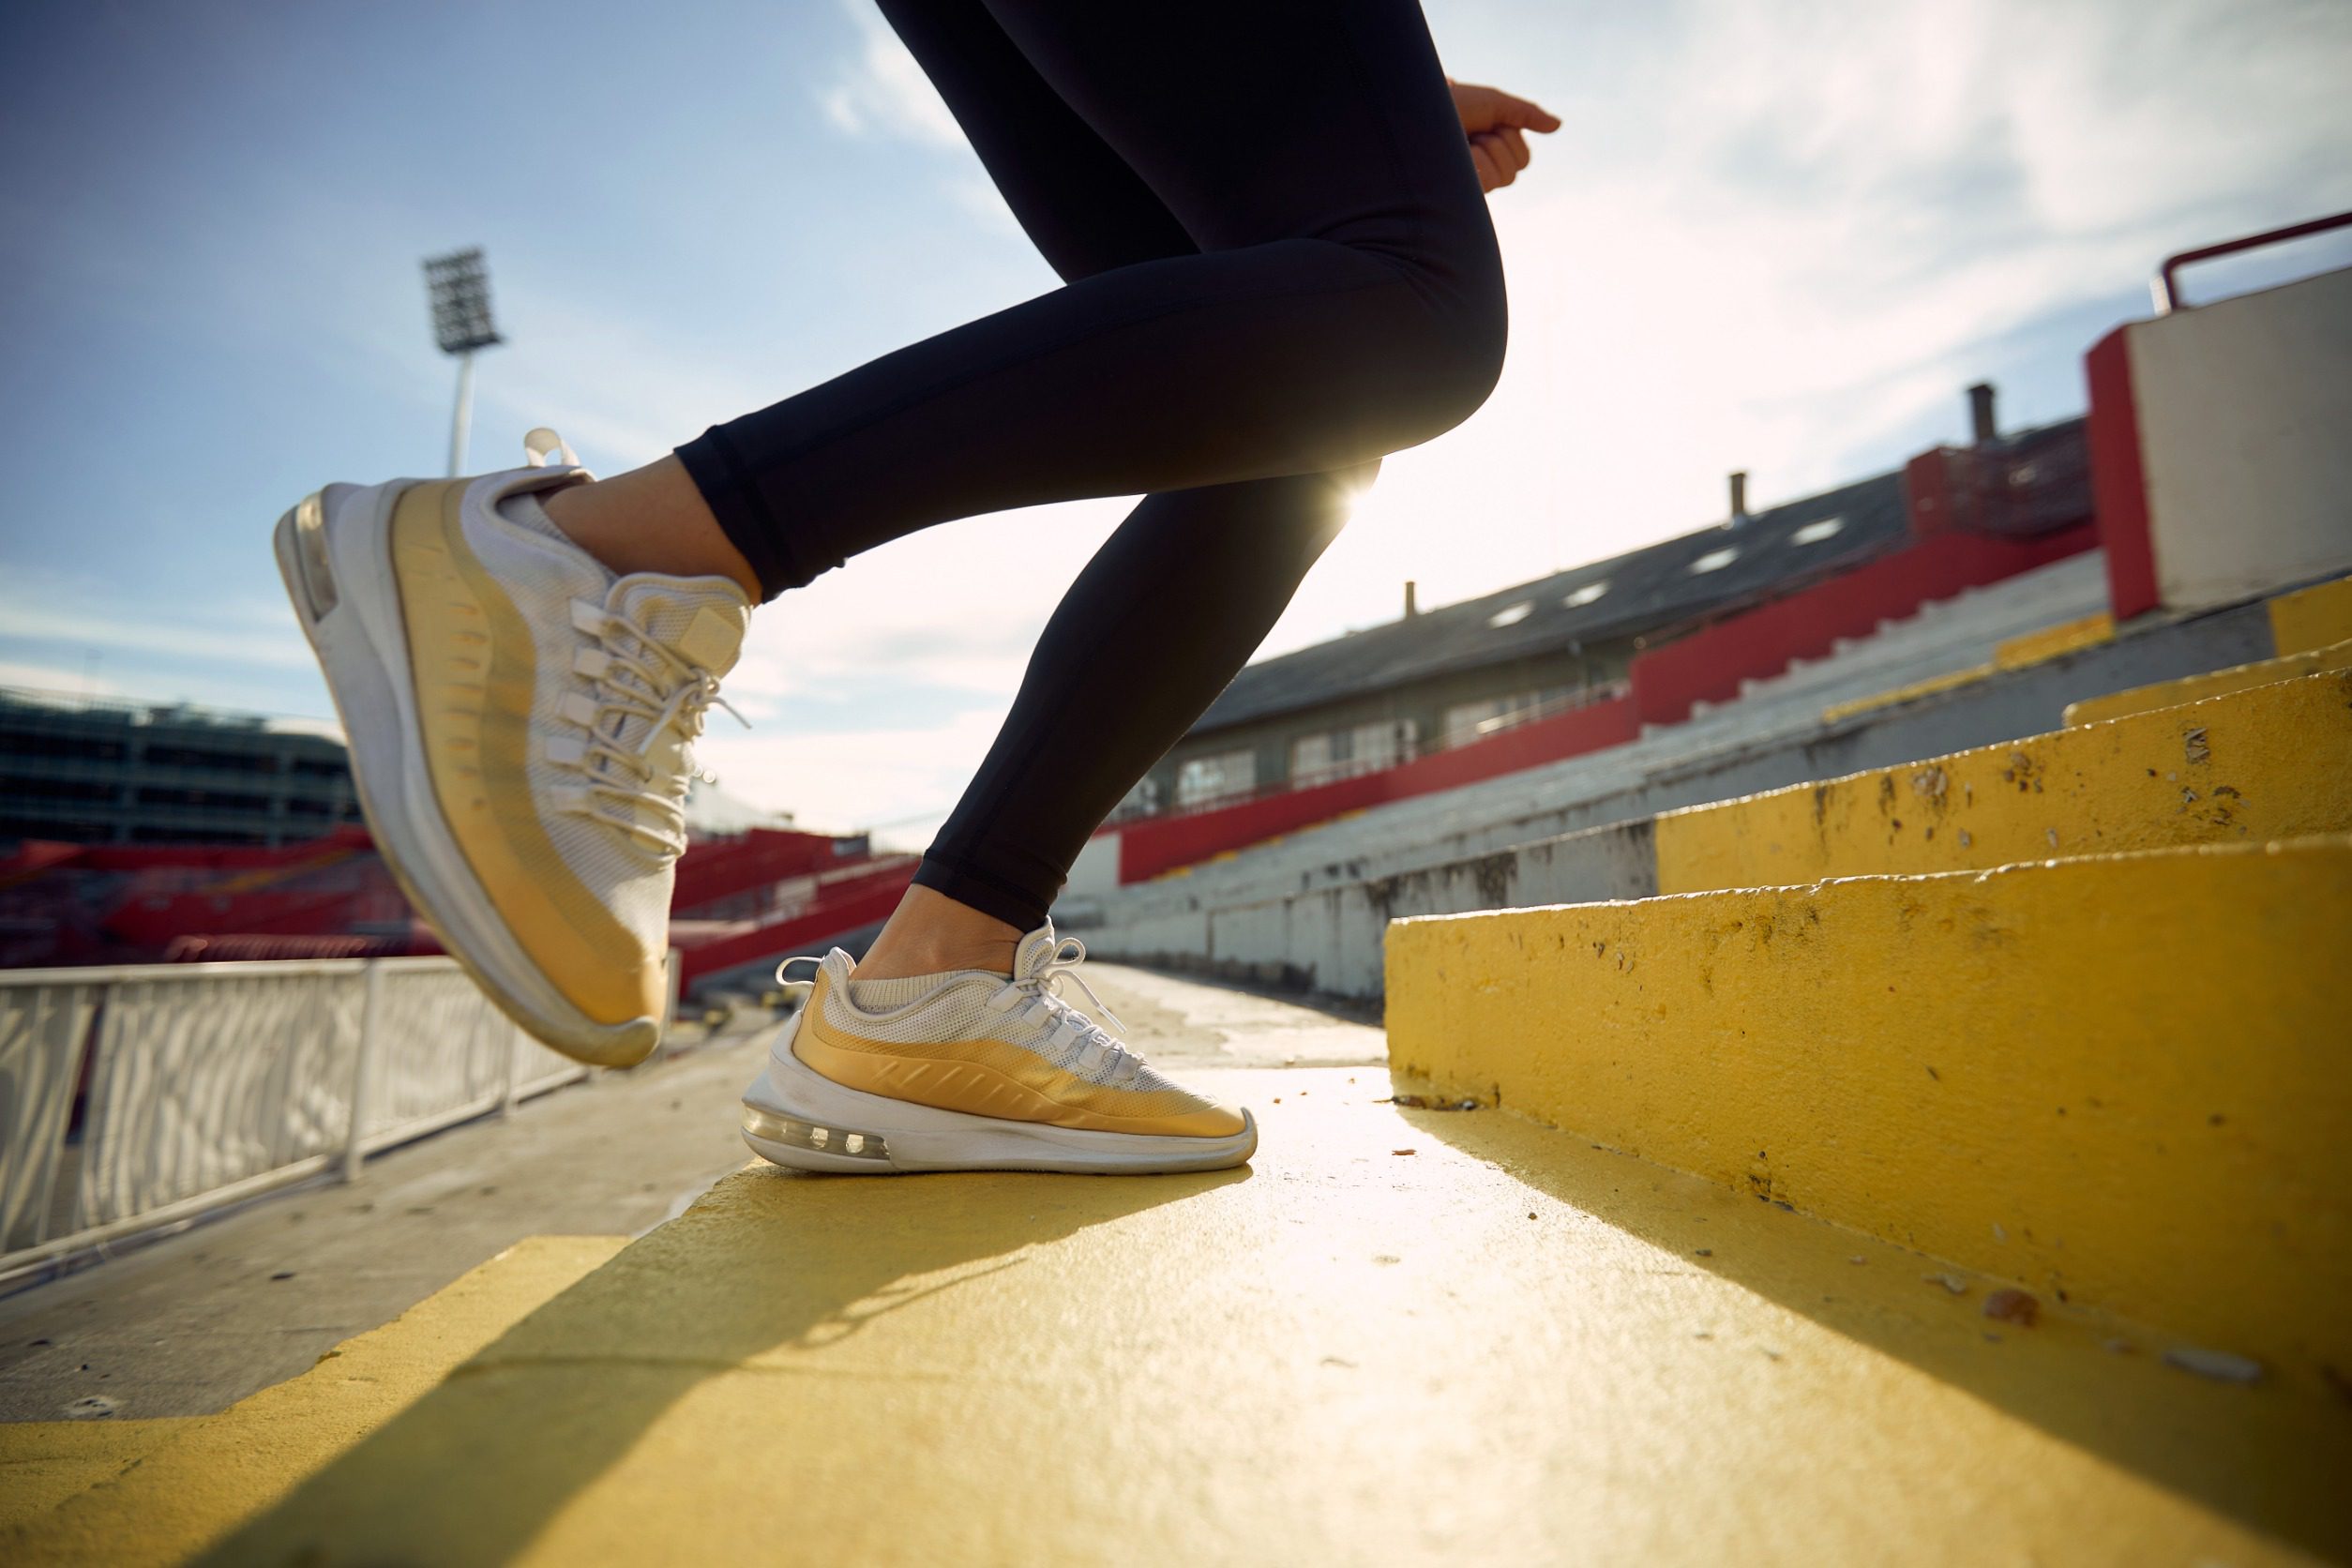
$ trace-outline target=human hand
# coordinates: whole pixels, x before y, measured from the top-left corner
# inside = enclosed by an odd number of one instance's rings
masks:
[[[1531,159],[1525,132],[1549,133],[1559,128],[1561,121],[1538,105],[1490,87],[1448,81],[1455,104],[1470,146],[1482,190],[1487,193],[1512,183]]]

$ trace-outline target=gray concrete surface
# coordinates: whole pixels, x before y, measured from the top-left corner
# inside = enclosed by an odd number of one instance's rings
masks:
[[[371,1160],[355,1185],[315,1185],[274,1196],[213,1221],[0,1300],[0,1421],[55,1421],[83,1398],[104,1398],[122,1418],[204,1415],[309,1367],[325,1349],[387,1320],[523,1237],[540,1234],[636,1234],[659,1223],[748,1156],[736,1131],[737,1098],[772,1038],[772,1031],[733,1039],[632,1074],[606,1075],[524,1104],[509,1119],[472,1122]],[[1104,964],[1080,970],[1128,1028],[1130,1041],[1155,1063],[1175,1068],[1323,1066],[1384,1063],[1380,1032],[1289,1003]]]

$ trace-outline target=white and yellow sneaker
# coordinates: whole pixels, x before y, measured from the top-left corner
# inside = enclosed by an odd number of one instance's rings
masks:
[[[731,580],[611,573],[547,520],[538,494],[589,477],[551,430],[526,437],[529,466],[469,479],[327,486],[283,517],[275,534],[278,565],[345,726],[360,803],[378,847],[414,903],[492,999],[536,1037],[584,1063],[622,1066],[644,1059],[657,1043],[666,1006],[664,965],[674,862],[686,846],[684,800],[692,764],[688,748],[738,652],[751,606]]]
[[[1222,1168],[1247,1161],[1257,1145],[1251,1115],[1203,1097],[1152,1069],[1101,1026],[1054,993],[1056,980],[1066,974],[1101,1003],[1072,971],[1085,952],[1077,938],[1056,940],[1049,923],[1021,939],[1010,979],[984,970],[897,980],[852,981],[851,956],[836,948],[818,963],[815,985],[773,1048],[767,1067],[745,1094],[744,1134],[752,1150],[776,1164],[802,1169],[881,1174],[951,1169],[1003,1169],[1134,1173]]]

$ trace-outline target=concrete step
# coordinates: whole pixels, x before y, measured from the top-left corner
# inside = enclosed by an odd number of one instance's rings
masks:
[[[2162,1364],[2163,1340],[2050,1299],[2031,1326],[1983,1313],[1999,1282],[1507,1116],[1399,1108],[1377,1069],[1202,1074],[1202,1083],[1258,1110],[1265,1141],[1248,1170],[1135,1180],[1013,1175],[851,1180],[748,1168],[569,1289],[211,1550],[217,1563],[1090,1562],[1739,1561],[2300,1560],[2348,1544],[2331,1487],[2343,1412],[2303,1387],[2209,1382]],[[143,1513],[118,1511],[125,1538],[152,1529]]]
[[[2330,671],[2119,719],[1661,815],[1656,822],[1657,891],[1662,894],[1794,884],[1844,876],[1985,868],[2050,856],[2291,837],[2352,828],[2352,671]]]
[[[2279,656],[2312,651],[2352,640],[2352,575],[2316,583],[2273,598],[2267,604],[2274,651]]]
[[[2327,647],[2294,653],[2069,703],[2063,720],[2070,727],[2096,723],[2194,702],[2317,673],[2352,669],[2352,640]]]
[[[2344,1048],[2352,1003],[2352,837],[2066,859],[1981,873],[1858,877],[1817,884],[1401,921],[1387,932],[1387,1019],[1398,1080],[1504,1106],[1645,1158],[2019,1282],[2040,1297],[2119,1312],[2316,1386],[2352,1369],[2352,1200],[2339,1176],[2352,1115]]]
[[[1216,972],[1349,996],[1380,994],[1383,929],[1392,918],[1558,903],[1600,902],[1734,887],[1792,884],[1841,876],[1988,868],[2024,860],[2133,849],[2259,841],[2352,829],[2352,672],[2333,671],[2087,728],[2067,730],[1457,856],[1430,866],[1197,912],[1127,932],[1125,952],[1161,942],[1161,956]]]
[[[0,1424],[0,1539],[90,1487],[114,1479],[194,1423],[192,1418],[122,1419],[100,1417],[87,1420]]]
[[[454,1369],[622,1250],[625,1237],[540,1237],[528,1239],[468,1273],[392,1322],[346,1342],[304,1375],[250,1395],[218,1416],[124,1423],[29,1423],[0,1425],[0,1473],[12,1479],[0,1560],[23,1563],[86,1563],[113,1568],[180,1562],[225,1531],[271,1506],[437,1385]],[[15,1460],[34,1460],[32,1502],[14,1495]]]

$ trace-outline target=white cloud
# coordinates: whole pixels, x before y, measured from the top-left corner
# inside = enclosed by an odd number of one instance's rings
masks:
[[[1268,644],[1285,649],[1397,614],[1402,579],[1418,579],[1424,604],[1456,599],[1706,524],[1725,514],[1724,474],[1749,467],[1767,503],[1862,475],[1855,453],[1899,462],[1907,430],[1961,431],[1962,392],[1999,344],[2044,368],[2048,384],[2071,389],[2089,339],[2068,333],[2018,347],[2013,336],[2068,309],[2135,294],[2161,256],[2185,246],[2352,204],[2352,166],[2322,156],[2352,140],[2352,100],[2339,86],[2352,50],[2352,7],[2179,0],[2151,8],[1986,1],[1918,7],[1700,4],[1593,46],[1578,17],[1522,8],[1505,85],[1547,102],[1568,122],[1494,206],[1511,282],[1514,340],[1502,386],[1470,423],[1428,446],[1397,455]],[[1470,68],[1501,13],[1460,14]],[[2045,417],[2081,407],[2070,389]]]
[[[1004,714],[1004,703],[964,708],[943,722],[890,729],[789,733],[764,729],[746,734],[724,720],[696,746],[697,761],[718,776],[727,792],[755,804],[790,808],[804,831],[848,831],[889,823],[876,837],[886,847],[922,849],[981,761]]]
[[[819,101],[829,122],[848,135],[898,138],[929,145],[960,148],[967,143],[949,111],[918,65],[890,29],[865,5],[848,8],[859,38],[858,49],[822,89]]]
[[[119,685],[87,668],[72,668],[32,662],[0,661],[0,686],[70,696],[120,697],[127,694]]]
[[[192,614],[127,598],[119,587],[12,567],[0,596],[0,640],[20,641],[64,649],[118,650],[204,662],[282,670],[310,669],[313,657],[284,605],[235,604]]]

